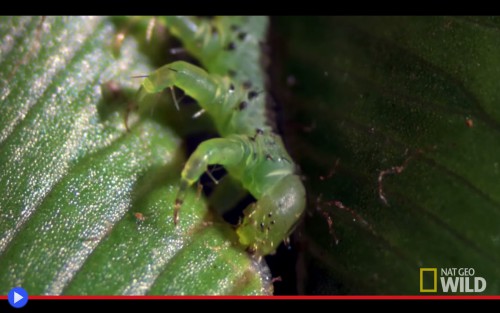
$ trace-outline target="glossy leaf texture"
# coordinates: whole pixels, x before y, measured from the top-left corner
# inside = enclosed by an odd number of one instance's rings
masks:
[[[485,278],[487,286],[482,294],[500,294],[500,132],[500,58],[500,20],[495,17],[281,17],[273,20],[276,39],[274,61],[282,63],[282,71],[277,80],[280,92],[279,100],[285,105],[288,144],[306,179],[309,199],[308,214],[300,233],[299,292],[314,294],[420,294],[419,268],[437,268],[439,278],[441,268],[473,268],[476,276]],[[329,217],[333,227],[328,227]]]
[[[130,132],[125,129],[124,115],[140,83],[131,76],[148,74],[152,69],[147,58],[140,54],[137,43],[130,35],[125,38],[118,57],[113,54],[116,31],[107,17],[1,17],[0,25],[0,294],[6,294],[13,286],[22,286],[31,294],[135,294],[268,294],[273,292],[266,264],[255,262],[238,244],[232,228],[211,213],[203,196],[198,196],[195,189],[190,191],[182,208],[179,227],[174,227],[172,217],[174,199],[185,156],[182,136],[167,122],[178,118],[161,116],[166,110],[153,108],[132,113],[129,120]]]

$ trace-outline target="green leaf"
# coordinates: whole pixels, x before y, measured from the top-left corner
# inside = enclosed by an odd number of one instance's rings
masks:
[[[137,42],[129,36],[125,39],[118,58],[113,57],[114,25],[105,17],[48,17],[44,20],[36,17],[1,17],[0,25],[0,199],[0,293],[5,294],[14,286],[22,286],[31,294],[268,294],[272,292],[267,267],[251,258],[239,245],[233,230],[217,216],[211,214],[203,197],[197,197],[195,189],[189,192],[180,213],[180,226],[173,226],[173,204],[184,159],[182,140],[177,129],[165,121],[181,118],[161,116],[166,111],[161,108],[131,114],[129,121],[130,133],[125,128],[124,115],[141,81],[130,76],[146,74],[152,70],[147,59],[138,52]]]
[[[483,277],[487,282],[486,294],[500,294],[500,136],[500,94],[498,86],[500,79],[500,20],[494,17],[321,17],[317,18],[280,18],[275,21],[276,31],[283,41],[278,59],[286,65],[279,80],[283,90],[282,101],[287,106],[288,118],[300,127],[288,129],[290,146],[307,179],[310,203],[310,214],[302,231],[306,279],[301,291],[306,293],[397,294],[419,294],[419,268],[475,268],[475,276]],[[329,233],[326,214],[332,216],[333,228]]]

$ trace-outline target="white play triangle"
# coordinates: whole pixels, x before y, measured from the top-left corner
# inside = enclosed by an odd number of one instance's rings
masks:
[[[16,303],[24,298],[24,297],[19,294],[16,292],[14,292],[14,303]]]

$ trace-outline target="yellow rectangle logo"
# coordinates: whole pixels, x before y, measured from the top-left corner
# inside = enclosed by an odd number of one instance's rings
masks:
[[[420,268],[420,291],[421,293],[428,292],[437,292],[437,268]],[[425,289],[424,286],[424,272],[433,272],[433,288],[429,289]]]

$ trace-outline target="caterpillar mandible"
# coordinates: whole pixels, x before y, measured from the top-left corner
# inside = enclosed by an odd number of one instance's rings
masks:
[[[230,176],[240,182],[257,201],[245,207],[243,220],[236,229],[240,243],[256,256],[263,256],[274,253],[281,242],[289,236],[305,210],[306,202],[305,188],[296,172],[296,166],[287,151],[280,136],[272,130],[272,123],[266,116],[265,70],[261,63],[261,44],[265,39],[269,22],[267,17],[256,16],[232,17],[225,16],[206,19],[191,17],[168,17],[158,17],[157,22],[162,24],[181,41],[187,51],[200,61],[204,69],[183,61],[177,61],[163,66],[144,78],[138,93],[139,103],[145,96],[175,87],[182,89],[184,93],[196,100],[203,110],[212,118],[220,137],[202,142],[188,159],[181,173],[181,181],[174,205],[174,223],[177,224],[186,189],[195,183],[210,165],[223,165]]]

